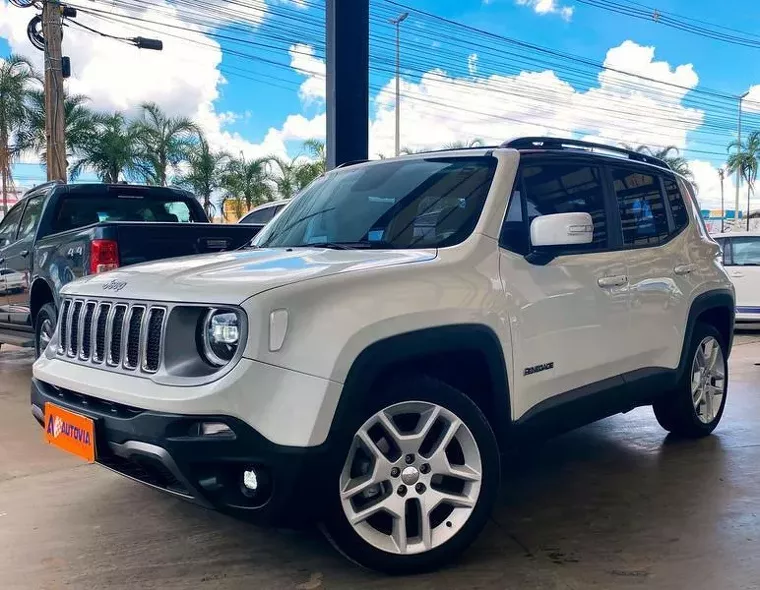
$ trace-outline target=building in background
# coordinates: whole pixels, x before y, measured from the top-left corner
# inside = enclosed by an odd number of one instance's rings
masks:
[[[726,217],[723,225],[724,229],[722,231],[721,216],[721,209],[710,209],[712,210],[702,209],[701,213],[708,231],[712,234],[723,231],[727,232],[734,231],[744,231],[747,229],[746,222],[746,215],[740,210],[737,223],[735,210],[725,210]],[[752,212],[750,216],[750,230],[755,231],[760,231],[760,210]]]

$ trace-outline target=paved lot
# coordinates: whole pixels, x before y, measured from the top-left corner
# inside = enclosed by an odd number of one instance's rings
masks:
[[[357,569],[335,555],[318,534],[261,530],[170,498],[46,447],[28,408],[29,353],[11,349],[0,354],[0,589],[256,588],[261,589],[453,588],[618,589],[639,588],[717,590],[760,588],[760,365],[760,334],[741,334],[731,360],[732,379],[726,416],[716,435],[697,442],[668,441],[647,408],[618,416],[554,440],[510,462],[501,501],[484,535],[460,564],[445,571],[411,579],[391,580]]]

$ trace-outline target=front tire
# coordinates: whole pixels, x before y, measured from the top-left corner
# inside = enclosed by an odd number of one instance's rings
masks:
[[[39,358],[49,343],[54,334],[57,320],[57,313],[56,309],[52,303],[47,303],[38,311],[35,322],[34,342],[35,350],[35,358]]]
[[[653,407],[656,418],[662,427],[675,435],[687,438],[697,438],[709,435],[717,426],[723,414],[727,396],[728,372],[726,346],[721,335],[716,328],[708,324],[698,323],[695,328],[689,352],[687,369],[681,381],[675,390],[656,402]]]
[[[430,377],[416,376],[397,380],[384,390],[355,421],[352,439],[344,450],[327,491],[327,508],[322,528],[333,545],[348,558],[364,567],[392,574],[412,574],[439,568],[449,563],[470,545],[485,526],[498,493],[500,476],[500,457],[496,439],[487,420],[476,404],[460,391]]]

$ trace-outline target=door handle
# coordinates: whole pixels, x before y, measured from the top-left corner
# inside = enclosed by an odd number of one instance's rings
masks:
[[[729,273],[729,276],[733,278],[739,278],[744,277],[744,273],[739,271],[734,271]]]
[[[674,273],[681,276],[690,274],[692,272],[696,269],[696,265],[692,264],[688,264],[684,265],[679,265],[674,268]]]
[[[26,257],[30,254],[29,250],[22,250],[20,253],[21,256],[25,258]]]
[[[605,288],[620,286],[625,285],[628,281],[628,277],[625,275],[618,275],[616,276],[612,276],[599,278],[597,282],[600,287]]]

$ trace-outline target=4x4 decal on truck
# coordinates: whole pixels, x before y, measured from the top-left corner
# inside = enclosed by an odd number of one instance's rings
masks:
[[[528,376],[540,372],[552,369],[554,368],[554,362],[548,362],[550,363],[545,363],[525,368],[524,371],[524,376]]]

